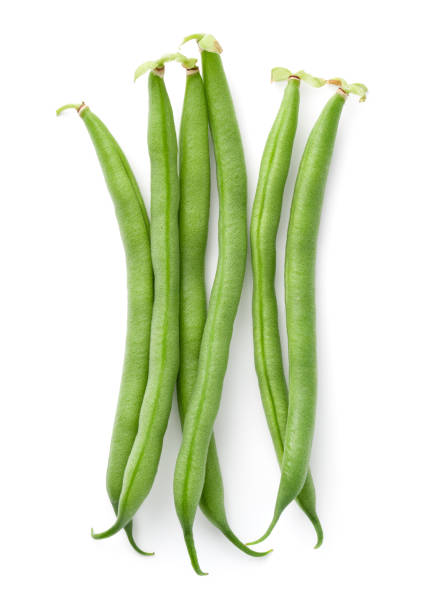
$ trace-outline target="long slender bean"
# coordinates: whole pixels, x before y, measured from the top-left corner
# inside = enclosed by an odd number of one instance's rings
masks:
[[[186,86],[180,130],[180,185],[181,191],[179,219],[180,223],[180,367],[178,379],[178,399],[181,421],[183,426],[196,379],[201,341],[206,319],[206,298],[204,261],[208,231],[210,196],[210,173],[208,123],[208,114],[203,82],[199,70],[191,60],[184,61],[180,55],[177,60],[182,61],[187,70]],[[243,544],[232,531],[228,523],[224,501],[224,488],[214,436],[212,435],[207,456],[205,480],[199,505],[206,517],[234,544],[249,555],[258,556],[263,553],[255,552]]]
[[[207,457],[214,423],[219,406],[235,316],[240,298],[245,270],[247,241],[246,232],[246,172],[242,144],[233,104],[219,53],[220,47],[212,36],[196,36],[201,50],[203,73],[210,125],[217,167],[217,177],[220,205],[219,230],[219,256],[215,279],[209,303],[206,322],[201,344],[197,376],[184,424],[182,445],[176,463],[174,482],[174,496],[176,509],[183,531],[185,541],[193,567],[199,575],[203,574],[198,561],[193,536],[193,524],[205,481]]]
[[[164,436],[170,414],[173,392],[177,376],[179,361],[179,245],[178,219],[179,187],[177,168],[177,145],[172,110],[163,79],[165,58],[153,65],[149,76],[149,109],[148,142],[151,164],[151,241],[154,276],[154,300],[150,342],[150,353],[148,379],[141,410],[138,432],[127,463],[119,502],[117,519],[114,525],[105,532],[93,535],[96,539],[109,537],[128,524],[150,491],[156,474]]]
[[[179,215],[180,245],[180,366],[177,386],[180,415],[183,424],[194,385],[199,357],[200,344],[206,318],[206,299],[204,262],[208,231],[210,200],[210,169],[207,107],[202,79],[197,65],[186,69],[186,86],[181,119],[179,143],[180,206]]]
[[[300,96],[299,92],[301,78],[318,88],[324,84],[324,80],[315,78],[302,72],[294,74],[285,69],[275,68],[272,72],[272,81],[283,80],[288,81],[280,108],[267,139],[261,163],[251,219],[251,247],[253,278],[253,299],[252,303],[254,348],[255,363],[263,405],[279,464],[282,464],[288,405],[288,392],[284,371],[278,321],[278,311],[275,290],[276,248],[276,238],[281,212],[284,189],[288,173],[297,125]],[[310,473],[296,500],[314,525],[317,535],[317,547],[321,545],[323,534],[321,525],[317,515],[314,485]]]
[[[123,476],[128,458],[137,433],[139,416],[148,374],[149,344],[153,298],[153,275],[150,248],[149,223],[145,205],[134,175],[122,150],[105,125],[84,103],[80,105],[67,105],[68,108],[75,108],[85,124],[93,143],[110,193],[114,203],[126,257],[128,298],[126,345],[119,396],[112,436],[107,472],[107,491],[116,515],[123,481]],[[130,543],[139,553],[146,554],[136,545],[132,532],[132,522],[124,527]]]
[[[273,518],[265,534],[254,543],[261,542],[270,534],[284,509],[300,492],[307,476],[314,429],[317,379],[316,368],[315,291],[315,267],[317,238],[324,192],[341,112],[351,86],[345,88],[341,86],[325,106],[308,139],[300,165],[294,191],[286,247],[285,272],[286,322],[288,338],[289,368],[289,411],[286,429],[280,483]],[[357,83],[357,88],[364,88]]]

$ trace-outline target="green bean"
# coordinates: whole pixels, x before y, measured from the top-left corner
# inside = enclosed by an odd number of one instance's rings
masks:
[[[285,378],[278,322],[278,311],[275,290],[276,248],[276,238],[281,213],[283,194],[289,168],[298,119],[300,79],[302,79],[317,87],[321,86],[326,82],[301,72],[294,74],[285,69],[275,68],[272,72],[272,81],[288,80],[280,108],[267,140],[261,163],[251,222],[251,245],[253,280],[253,331],[255,363],[263,405],[279,464],[282,464],[288,405],[288,391]],[[314,485],[309,474],[297,501],[312,522],[318,535],[316,547],[320,546],[323,538],[322,528],[316,512],[316,502]]]
[[[210,170],[207,108],[203,84],[198,67],[187,67],[186,87],[181,119],[179,145],[180,202],[179,219],[180,241],[180,366],[177,386],[180,415],[183,424],[194,385],[199,357],[200,344],[206,318],[206,297],[204,271],[204,262],[208,231],[210,199]]]
[[[194,60],[189,60],[180,55],[176,58],[188,69],[180,130],[180,186],[181,190],[179,219],[180,223],[180,367],[178,379],[178,402],[182,426],[184,423],[196,379],[201,339],[206,319],[206,299],[204,262],[208,230],[210,195],[210,173],[208,123],[208,114],[203,82]],[[250,555],[260,555],[246,546],[238,539],[229,526],[224,505],[224,489],[214,435],[212,435],[207,456],[205,481],[199,505],[206,517],[234,544],[240,549]]]
[[[220,205],[219,230],[219,255],[217,269],[208,308],[207,317],[201,344],[197,375],[184,423],[183,438],[176,464],[174,482],[174,496],[176,509],[183,531],[186,544],[193,567],[199,575],[203,575],[197,557],[193,535],[193,525],[197,508],[201,498],[206,474],[206,463],[215,419],[219,406],[235,316],[240,298],[245,270],[247,241],[246,232],[246,172],[242,144],[233,104],[219,54],[220,48],[214,38],[197,36],[201,50],[203,73],[210,125],[217,167],[217,177]]]
[[[68,105],[58,110],[58,114],[65,108],[75,108],[84,122],[94,145],[109,190],[114,203],[126,257],[128,297],[128,311],[125,355],[118,402],[110,450],[107,473],[107,489],[111,503],[116,514],[126,465],[137,432],[140,409],[147,381],[149,352],[149,344],[153,298],[153,275],[150,248],[149,223],[144,202],[133,173],[119,145],[102,122],[86,105]],[[128,523],[125,530],[132,546],[140,553],[146,554],[137,547],[132,534],[132,523]]]
[[[270,534],[284,509],[300,493],[307,475],[314,429],[317,379],[316,368],[315,295],[315,269],[316,245],[324,192],[341,112],[347,96],[347,91],[340,87],[326,105],[311,132],[302,157],[295,186],[287,235],[285,266],[286,321],[288,338],[289,370],[289,411],[285,434],[283,458],[280,483],[273,518],[265,534],[253,543],[261,542]]]
[[[172,110],[163,79],[165,58],[153,65],[149,77],[149,107],[148,142],[151,164],[151,243],[154,274],[154,299],[151,329],[148,379],[141,410],[138,431],[125,470],[116,523],[108,530],[99,534],[92,534],[96,538],[109,537],[128,524],[150,491],[156,474],[164,436],[170,414],[173,392],[177,376],[179,361],[179,247],[178,220],[179,188],[177,168],[177,145]]]

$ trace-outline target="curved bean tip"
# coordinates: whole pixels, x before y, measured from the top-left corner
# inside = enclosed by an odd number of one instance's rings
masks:
[[[91,537],[94,539],[102,539],[110,537],[118,532],[124,526],[117,520],[109,529],[103,532],[99,533],[95,533],[93,529],[92,527],[91,529]]]
[[[144,556],[152,556],[156,553],[152,552],[147,552],[142,550],[137,544],[134,538],[132,528],[132,523],[128,523],[124,529],[128,538],[128,540],[133,549],[138,553]]]
[[[137,553],[142,555],[145,556],[154,556],[155,554],[155,552],[148,552],[144,551],[137,546],[136,543],[134,543],[130,542],[130,543],[132,547]]]
[[[261,551],[255,551],[246,544],[240,541],[231,529],[230,529],[227,524],[226,528],[222,527],[221,530],[228,539],[238,548],[245,553],[251,556],[256,557],[261,557],[265,556],[273,550]]]
[[[270,549],[261,553],[260,554],[259,556],[266,556],[275,551],[273,550],[275,549]]]
[[[314,547],[314,549],[316,549],[320,548],[323,542],[323,530],[319,519],[317,515],[314,515],[309,517],[315,530],[317,537],[317,541]]]
[[[184,538],[193,569],[199,575],[209,575],[202,571],[200,567],[194,542],[194,538],[192,532],[188,533],[184,533]]]
[[[254,541],[247,543],[248,546],[255,545],[260,543],[266,539],[271,533],[274,527],[277,522],[278,518],[275,518],[270,525],[265,533],[258,539]]]
[[[319,527],[319,532],[316,527],[316,529],[318,538],[317,537],[317,541],[314,547],[314,549],[317,549],[321,547],[323,542],[323,532],[320,526]]]

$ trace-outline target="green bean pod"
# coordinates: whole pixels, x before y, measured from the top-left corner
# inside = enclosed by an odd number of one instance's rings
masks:
[[[210,170],[208,124],[208,114],[203,83],[198,67],[186,69],[186,86],[181,119],[179,145],[180,204],[179,215],[180,247],[180,364],[177,387],[178,403],[182,425],[184,421],[197,373],[200,345],[206,318],[205,255],[208,232],[210,200]]]
[[[204,49],[200,41],[204,81],[210,125],[217,167],[217,179],[219,195],[219,258],[201,344],[197,375],[184,423],[183,438],[176,465],[174,480],[174,496],[176,509],[183,531],[186,544],[194,570],[202,576],[193,539],[193,525],[197,508],[200,501],[205,481],[207,457],[215,419],[219,407],[235,317],[240,298],[245,270],[247,241],[246,230],[246,172],[242,144],[233,104],[218,49],[214,44],[210,50]]]
[[[208,114],[203,82],[197,67],[187,68],[186,87],[181,121],[179,154],[180,162],[180,186],[181,190],[179,218],[180,222],[180,368],[178,378],[178,402],[181,422],[183,426],[196,379],[201,341],[206,319],[206,297],[204,261],[208,231],[210,196],[210,171],[208,125]],[[214,435],[212,434],[207,457],[205,481],[199,505],[205,515],[230,541],[247,554],[256,556],[260,554],[250,549],[238,539],[229,526],[224,503],[224,489]]]
[[[62,108],[76,108],[86,127],[94,145],[114,205],[126,256],[128,300],[127,328],[125,354],[119,396],[111,442],[107,473],[107,490],[114,510],[117,515],[118,506],[126,464],[138,429],[138,421],[148,373],[150,328],[153,302],[153,276],[150,247],[149,224],[146,208],[134,175],[122,150],[105,125],[86,105],[68,105]],[[132,534],[132,523],[128,523],[125,529],[131,545],[140,553],[146,554],[137,547]]]
[[[310,134],[301,161],[295,186],[287,235],[285,266],[286,323],[288,338],[289,372],[289,409],[284,442],[284,453],[281,471],[281,478],[273,518],[265,534],[256,543],[262,541],[270,534],[284,509],[300,493],[307,476],[314,429],[317,379],[316,366],[315,293],[315,267],[317,238],[323,198],[340,116],[347,94],[339,88],[325,106]]]
[[[276,241],[282,206],[283,194],[289,168],[297,125],[300,96],[300,77],[291,74],[288,78],[288,82],[279,111],[267,139],[261,163],[256,193],[253,206],[250,231],[253,278],[253,297],[252,304],[255,365],[265,414],[279,463],[282,464],[288,405],[288,392],[284,371],[280,336],[279,332],[277,300],[275,291]],[[323,537],[322,528],[316,512],[316,497],[312,479],[309,475],[297,501],[312,522],[317,534],[317,548],[321,544]],[[319,86],[324,83],[319,80]]]
[[[170,414],[173,392],[177,376],[179,361],[179,243],[178,221],[179,187],[177,168],[177,144],[172,110],[163,79],[164,67],[160,65],[151,71],[149,77],[149,103],[148,144],[151,163],[151,244],[154,275],[154,301],[151,328],[148,378],[140,415],[138,431],[125,470],[116,523],[105,532],[92,535],[97,539],[111,536],[129,523],[151,489],[158,467],[164,435]]]

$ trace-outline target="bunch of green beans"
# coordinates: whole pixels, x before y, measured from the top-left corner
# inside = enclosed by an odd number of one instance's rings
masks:
[[[180,181],[180,211],[179,215],[180,243],[180,366],[177,384],[179,411],[182,425],[184,426],[197,376],[200,348],[206,321],[206,298],[204,262],[208,230],[210,199],[210,168],[208,126],[208,108],[203,82],[195,61],[179,59],[186,70],[186,85],[180,129],[180,154],[179,159]],[[209,520],[234,544],[244,552],[252,556],[261,556],[265,553],[259,553],[247,547],[238,539],[229,526],[225,509],[223,484],[214,436],[212,435],[209,443],[202,494],[199,501],[200,508]]]
[[[275,69],[272,74],[272,81],[287,79],[288,83],[276,118],[267,140],[261,164],[251,219],[251,247],[253,278],[253,331],[255,363],[263,405],[279,464],[283,459],[288,407],[288,391],[284,373],[281,344],[279,332],[277,301],[275,291],[276,238],[281,212],[284,189],[289,168],[298,119],[300,81],[302,79],[317,87],[321,87],[326,82],[301,72],[293,74]],[[303,487],[296,499],[303,510],[312,522],[317,533],[317,547],[321,545],[323,537],[322,528],[316,512],[314,483],[309,472]]]
[[[85,124],[94,145],[109,190],[114,204],[126,257],[128,294],[128,316],[125,355],[118,403],[112,437],[107,472],[107,490],[114,510],[117,515],[125,470],[138,430],[138,422],[147,382],[149,362],[149,343],[153,305],[153,275],[150,242],[150,226],[144,202],[133,173],[120,147],[106,127],[87,105],[83,103],[79,105],[70,104],[58,109],[57,114],[68,108],[75,108]],[[132,523],[128,522],[125,528],[130,543],[139,552],[146,554],[137,547],[132,534]]]
[[[271,81],[287,81],[283,99],[265,145],[251,217],[250,236],[253,282],[253,331],[255,363],[263,408],[282,473],[271,523],[263,536],[247,546],[236,536],[227,519],[223,481],[213,429],[220,402],[234,324],[245,275],[247,248],[247,185],[245,159],[235,109],[221,59],[222,48],[212,35],[194,34],[183,41],[196,40],[201,54],[202,76],[195,60],[176,52],[138,67],[134,79],[149,71],[148,147],[151,165],[151,223],[136,180],[122,149],[99,118],[84,103],[62,106],[56,113],[75,108],[89,132],[113,201],[126,256],[128,307],[125,357],[107,470],[107,490],[116,518],[111,528],[91,535],[98,540],[124,530],[133,549],[146,556],[133,539],[133,517],[150,492],[157,470],[176,385],[179,413],[183,431],[173,482],[175,506],[192,566],[202,576],[192,531],[198,507],[232,544],[252,557],[263,557],[272,551],[258,552],[248,547],[268,537],[284,509],[295,499],[316,529],[318,548],[324,539],[316,508],[316,495],[309,467],[315,420],[316,388],[315,279],[316,245],[324,192],[341,111],[350,92],[366,99],[367,88],[359,83],[349,84],[342,79],[321,80],[302,71],[294,73],[284,68],[273,68]],[[285,256],[285,304],[289,370],[289,392],[286,380],[279,327],[280,308],[275,292],[276,240],[285,186],[297,127],[301,81],[318,88],[328,83],[337,87],[313,128],[301,160],[292,201]],[[217,269],[209,300],[206,296],[205,260],[210,208],[210,130],[215,158],[219,205]],[[178,145],[173,114],[164,79],[166,62],[177,61],[185,68],[186,81]]]

